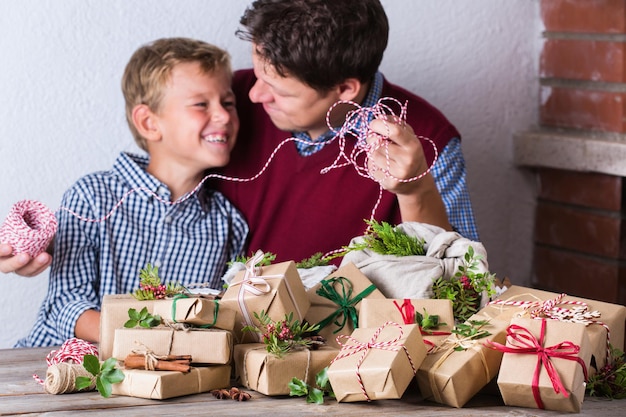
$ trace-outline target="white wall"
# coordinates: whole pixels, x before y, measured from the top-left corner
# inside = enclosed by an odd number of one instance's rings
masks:
[[[127,59],[139,45],[159,37],[182,36],[201,38],[230,50],[235,68],[250,66],[249,45],[233,36],[239,19],[249,0],[22,0],[0,2],[0,220],[4,219],[14,202],[23,199],[36,199],[56,210],[63,192],[79,177],[91,171],[109,168],[120,150],[137,150],[126,127],[119,81]],[[391,41],[382,68],[388,79],[416,92],[440,108],[461,131],[469,173],[469,185],[482,240],[488,251],[491,271],[502,277],[508,276],[517,284],[528,284],[531,272],[534,184],[530,176],[512,165],[512,133],[535,126],[538,97],[537,66],[541,28],[537,0],[476,0],[468,2],[449,0],[383,0],[391,25]],[[47,287],[47,272],[33,279],[0,274],[0,348],[7,348],[29,331]]]

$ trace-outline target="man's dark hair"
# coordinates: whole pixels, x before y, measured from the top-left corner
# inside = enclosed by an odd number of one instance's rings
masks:
[[[379,0],[256,0],[246,10],[240,20],[243,28],[235,32],[239,38],[250,41],[256,45],[256,52],[267,63],[272,64],[280,76],[291,75],[318,91],[326,91],[348,78],[356,78],[363,82],[369,82],[377,71],[387,45],[389,28],[386,14]]]

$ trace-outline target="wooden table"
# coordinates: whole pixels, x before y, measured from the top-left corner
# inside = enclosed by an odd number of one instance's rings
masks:
[[[369,403],[338,403],[334,400],[327,400],[324,405],[307,404],[303,398],[269,397],[251,391],[252,399],[244,403],[231,400],[218,400],[208,393],[200,394],[160,401],[121,396],[103,398],[96,391],[61,395],[46,394],[41,386],[33,378],[33,373],[45,378],[46,365],[45,356],[53,349],[47,348],[30,349],[10,349],[0,350],[0,415],[31,415],[62,416],[74,413],[82,415],[125,416],[203,416],[207,415],[222,416],[307,416],[316,415],[365,417],[382,415],[403,416],[477,416],[486,417],[507,415],[512,416],[569,416],[573,414],[503,406],[499,396],[483,394],[476,397],[461,410],[422,400],[418,395],[416,387],[409,387],[402,400],[386,400]],[[626,416],[626,400],[605,400],[586,397],[581,415],[609,417]]]

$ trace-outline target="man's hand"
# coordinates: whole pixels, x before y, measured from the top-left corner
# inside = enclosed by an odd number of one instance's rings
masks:
[[[13,272],[21,276],[28,277],[33,277],[40,274],[42,272],[49,266],[52,260],[52,256],[46,252],[40,254],[33,258],[26,253],[20,253],[15,255],[11,255],[13,250],[11,246],[7,244],[0,244],[0,272],[5,273],[11,273]]]

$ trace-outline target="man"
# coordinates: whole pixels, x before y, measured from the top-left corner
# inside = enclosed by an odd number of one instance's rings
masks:
[[[271,154],[286,139],[296,135],[301,141],[284,144],[260,176],[252,181],[216,181],[215,186],[241,210],[250,226],[249,252],[260,250],[276,253],[277,261],[290,259],[298,261],[319,252],[326,253],[348,244],[351,238],[363,234],[373,209],[375,219],[395,224],[404,221],[415,221],[437,225],[447,230],[455,230],[474,241],[478,238],[465,179],[466,175],[458,131],[440,112],[421,98],[388,82],[378,70],[388,40],[388,20],[379,0],[257,0],[244,12],[238,36],[252,43],[254,69],[237,72],[233,81],[241,127],[238,141],[224,174],[241,179],[253,178],[262,171]],[[407,105],[407,125],[389,120],[373,120],[369,126],[372,131],[389,138],[388,146],[380,148],[370,156],[373,178],[381,181],[385,190],[379,195],[379,184],[348,166],[319,173],[336,161],[340,149],[326,123],[327,110],[339,100],[350,100],[368,108],[384,97],[392,97]],[[11,248],[0,244],[0,270],[33,277],[49,266],[50,256],[44,253],[32,259],[26,254],[10,255]],[[430,142],[418,139],[417,135],[431,139],[437,148],[438,158],[429,173],[418,180],[406,182],[395,180],[418,177],[426,171],[433,161],[435,153]],[[334,127],[342,124],[351,106],[338,106],[332,113]],[[377,139],[371,134],[367,141],[374,143]],[[347,148],[356,144],[348,138]]]

